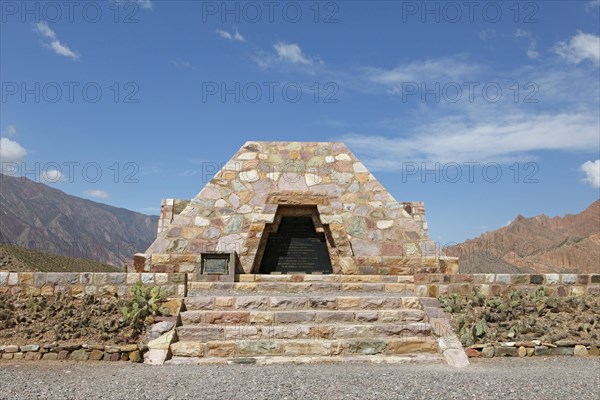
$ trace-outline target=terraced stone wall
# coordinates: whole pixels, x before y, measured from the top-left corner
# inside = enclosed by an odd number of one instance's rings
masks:
[[[415,279],[415,285],[416,295],[420,297],[437,297],[443,295],[457,293],[455,294],[467,295],[476,290],[487,296],[506,295],[510,290],[523,289],[529,289],[534,290],[542,285],[548,288],[548,294],[563,297],[571,295],[577,296],[588,295],[600,295],[600,274],[458,274],[454,275],[436,274],[416,274]]]
[[[130,288],[140,282],[145,286],[160,286],[165,295],[172,297],[182,297],[186,295],[186,275],[179,273],[170,274],[164,273],[56,273],[34,272],[18,272],[0,271],[0,293],[7,293],[16,294],[22,292],[34,295],[52,296],[56,293],[61,292],[76,298],[81,298],[88,294],[115,294],[119,296],[127,296],[130,292]]]

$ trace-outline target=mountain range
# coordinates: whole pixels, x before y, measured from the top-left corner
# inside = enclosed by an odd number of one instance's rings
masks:
[[[133,254],[145,251],[156,237],[158,218],[69,195],[50,186],[23,178],[0,175],[0,243],[7,243],[34,250],[96,261],[123,269],[131,260]],[[543,214],[528,219],[520,215],[507,226],[445,249],[446,255],[459,257],[460,273],[600,273],[600,198],[582,212],[562,217],[549,217]]]
[[[549,217],[543,214],[528,219],[519,215],[507,226],[481,235],[477,238],[468,240],[445,250],[447,255],[459,257],[460,273],[600,273],[600,200],[597,200],[579,214],[569,214],[562,217]]]
[[[44,184],[22,177],[14,177],[0,174],[0,243],[8,243],[34,250],[93,260],[123,269],[135,252],[144,252],[156,236],[158,217],[146,215],[125,209],[111,206],[70,195]]]

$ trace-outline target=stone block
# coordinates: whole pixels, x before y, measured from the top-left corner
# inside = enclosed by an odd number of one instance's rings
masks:
[[[265,311],[251,311],[249,314],[249,322],[252,324],[270,324],[274,322],[274,314],[273,312]]]
[[[235,308],[239,309],[260,310],[267,309],[269,305],[269,298],[265,297],[255,296],[240,296],[235,298]]]
[[[84,349],[79,349],[81,350],[76,350],[71,353],[69,358],[76,361],[87,361],[89,358],[89,354],[91,354]]]
[[[18,283],[21,285],[33,285],[34,283],[34,274],[31,272],[23,272],[19,273]]]
[[[357,340],[353,341],[349,341],[347,346],[346,352],[350,354],[359,354],[368,355],[379,354],[384,352],[387,346],[387,342],[382,340]]]
[[[40,346],[36,344],[32,344],[30,345],[26,345],[20,346],[20,351],[25,353],[30,352],[38,352],[40,348]]]
[[[392,340],[388,342],[386,349],[386,353],[391,354],[405,354],[426,352],[427,353],[434,353],[438,350],[438,345],[436,341],[432,339],[430,340],[425,340],[422,338],[416,338],[412,339],[408,338],[404,338],[399,340]]]
[[[534,355],[536,356],[540,356],[547,355],[548,353],[548,347],[546,346],[535,346],[534,351]]]
[[[495,350],[494,353],[496,357],[503,356],[509,356],[516,357],[518,356],[518,352],[516,347],[499,346],[495,346]]]
[[[570,356],[574,355],[574,347],[551,347],[553,348],[548,348],[547,354],[549,355],[566,356]]]
[[[281,344],[273,341],[263,340],[256,341],[242,341],[238,342],[238,354],[242,356],[253,356],[270,355],[274,355],[281,354],[282,351]]]
[[[47,361],[53,361],[58,360],[58,353],[46,353],[42,355],[42,360]]]
[[[104,353],[103,351],[97,350],[92,350],[89,355],[89,359],[95,361],[99,361],[103,359]]]
[[[191,357],[202,357],[204,352],[204,345],[200,342],[193,342],[185,341],[183,342],[176,342],[171,345],[171,351],[174,356]]]
[[[588,355],[588,351],[586,347],[587,346],[580,345],[576,345],[575,347],[574,345],[574,350],[573,354],[576,356],[581,357],[583,357]]]
[[[310,297],[308,301],[308,305],[310,308],[317,309],[335,309],[336,307],[337,302],[337,298],[332,296],[333,297]]]
[[[243,324],[249,322],[249,312],[236,312],[218,311],[216,312],[206,312],[205,319],[206,323],[211,324]]]
[[[292,356],[312,355],[323,356],[330,355],[332,350],[331,351],[331,347],[328,343],[320,342],[316,342],[312,341],[308,342],[303,341],[303,342],[288,341],[283,344],[283,355]]]
[[[294,309],[302,309],[306,308],[307,303],[307,299],[304,297],[293,297],[270,297],[270,309],[283,309],[287,310]]]
[[[230,357],[236,355],[236,347],[235,343],[231,342],[216,342],[212,341],[214,342],[209,342],[207,346],[206,357]]]
[[[310,311],[287,311],[277,312],[275,315],[275,323],[303,323],[310,322],[315,320],[316,315],[315,311]]]
[[[482,349],[481,354],[483,358],[493,358],[495,354],[495,348],[492,346],[490,346]]]
[[[14,286],[18,285],[19,281],[19,273],[15,272],[10,272],[8,276],[7,284],[10,286]]]

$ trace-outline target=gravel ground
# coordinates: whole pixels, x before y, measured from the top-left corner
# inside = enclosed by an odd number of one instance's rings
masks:
[[[31,363],[0,362],[0,399],[196,399],[302,399],[378,399],[575,399],[579,400],[600,398],[600,358],[551,357],[547,358],[538,357],[525,359],[508,358],[476,361],[468,368],[457,369],[441,364],[385,365],[361,364],[259,366],[251,365],[177,366],[154,367],[125,363],[88,363],[56,362]]]

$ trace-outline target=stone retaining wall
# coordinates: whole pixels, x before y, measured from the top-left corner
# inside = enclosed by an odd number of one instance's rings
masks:
[[[563,297],[571,295],[579,296],[584,295],[600,295],[600,274],[458,274],[454,275],[436,274],[416,274],[415,279],[415,285],[416,295],[420,297],[436,297],[449,294],[455,294],[467,295],[476,290],[487,296],[505,295],[511,290],[534,290],[542,285],[548,289],[548,294]]]
[[[121,361],[142,362],[143,353],[148,350],[147,346],[140,344],[131,344],[118,346],[104,345],[64,345],[50,344],[41,346],[34,344],[29,345],[4,345],[0,346],[0,360],[29,360],[33,361],[46,360],[53,360],[96,361]]]
[[[59,292],[69,295],[75,298],[80,298],[87,294],[103,294],[108,293],[126,297],[130,292],[130,288],[140,281],[145,286],[160,286],[166,296],[171,297],[184,297],[186,294],[187,274],[179,273],[74,273],[16,272],[0,271],[0,293],[7,293],[16,294],[20,292],[36,295],[51,296]]]
[[[590,341],[583,341],[561,340],[554,343],[547,343],[536,340],[530,341],[481,344],[473,345],[466,349],[466,353],[468,357],[481,357],[485,358],[500,357],[519,357],[542,356],[550,356],[554,355],[563,356],[600,356],[600,351],[598,348],[600,342],[594,343]]]

